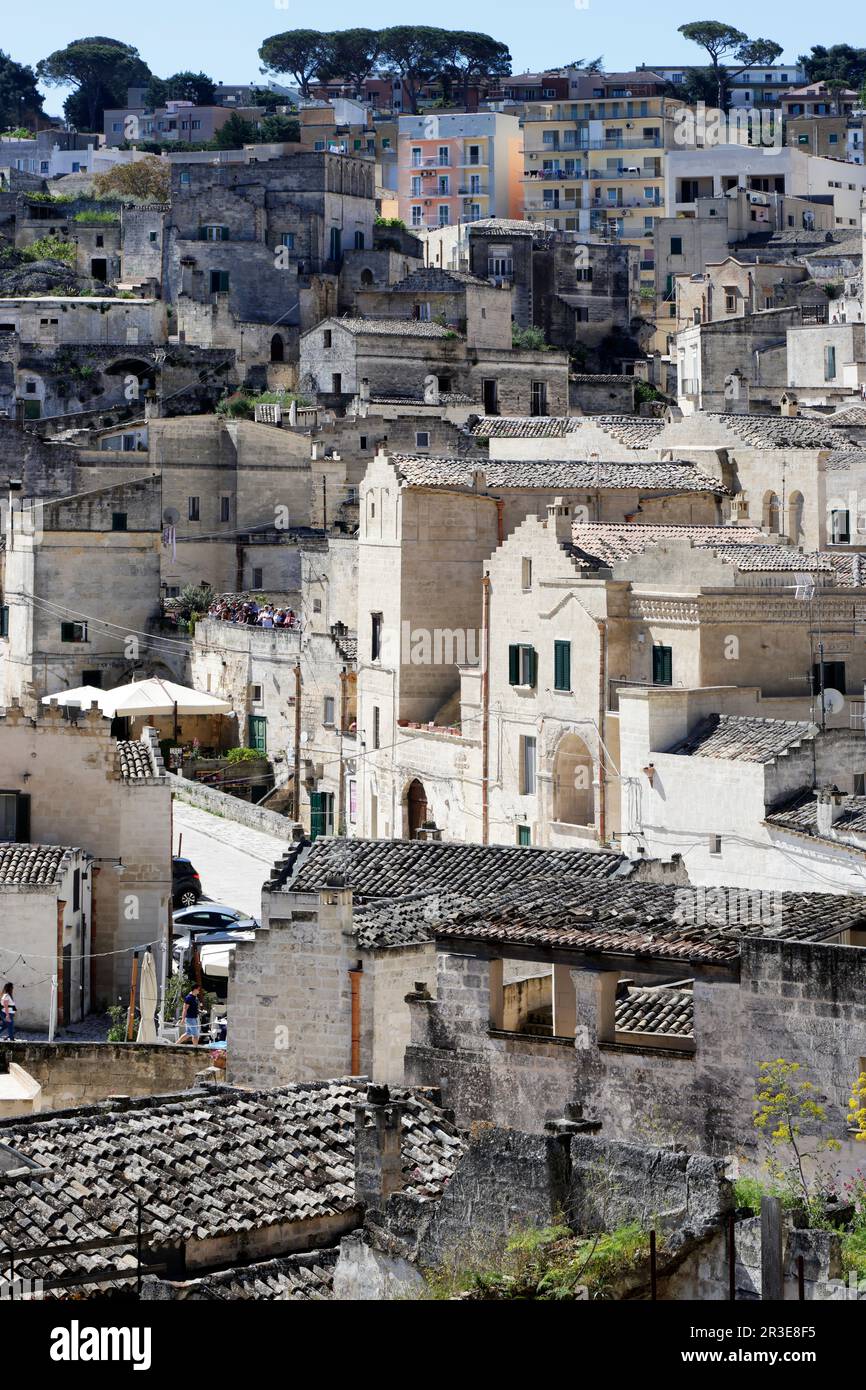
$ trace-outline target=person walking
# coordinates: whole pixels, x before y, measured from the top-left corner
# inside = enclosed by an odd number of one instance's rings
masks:
[[[12,982],[6,982],[3,987],[3,991],[0,997],[0,1036],[6,1030],[8,1041],[14,1041],[16,1006],[14,1000],[14,986]]]
[[[197,1046],[200,1038],[200,1022],[199,1015],[203,992],[201,985],[194,985],[184,999],[181,1021],[182,1034],[178,1039],[179,1043],[190,1042]]]

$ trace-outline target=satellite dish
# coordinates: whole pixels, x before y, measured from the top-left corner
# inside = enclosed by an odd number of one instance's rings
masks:
[[[837,690],[833,688],[826,688],[823,693],[823,700],[819,693],[819,705],[822,705],[824,715],[834,715],[840,713],[845,705],[845,700],[843,695]]]
[[[163,520],[166,525],[177,525],[180,518],[180,514],[177,508],[169,506],[164,509],[163,514]]]

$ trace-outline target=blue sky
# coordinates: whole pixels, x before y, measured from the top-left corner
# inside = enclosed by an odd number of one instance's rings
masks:
[[[512,0],[439,0],[434,13],[418,17],[419,22],[485,31],[509,44],[516,72],[602,55],[607,71],[630,68],[641,62],[701,61],[700,51],[676,34],[678,24],[711,14],[757,37],[771,38],[784,45],[788,61],[817,43],[863,42],[861,14],[852,4],[835,5],[824,13],[802,0],[764,5],[727,0],[724,5],[664,0],[577,0],[587,8],[577,8],[573,0],[534,0],[528,5]],[[265,37],[292,27],[350,27],[359,23],[375,26],[407,22],[406,4],[383,0],[360,8],[347,0],[332,0],[325,10],[287,0],[190,0],[171,6],[110,7],[87,0],[39,0],[35,7],[5,0],[0,46],[19,61],[32,64],[74,38],[98,32],[134,44],[155,73],[163,76],[182,68],[205,71],[218,80],[236,83],[258,78],[257,48]],[[46,109],[59,112],[64,93],[51,91]]]

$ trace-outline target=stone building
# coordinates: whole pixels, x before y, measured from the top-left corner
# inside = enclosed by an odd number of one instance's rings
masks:
[[[50,854],[53,878],[44,877],[57,905],[63,901],[64,936],[57,952],[58,1023],[70,1022],[89,1010],[128,997],[133,950],[152,945],[161,982],[166,978],[171,904],[171,795],[153,729],[144,729],[141,741],[117,741],[111,734],[108,720],[94,711],[68,720],[60,707],[43,706],[34,720],[9,703],[0,719],[0,803],[3,809],[3,836],[12,849],[0,845],[0,854]],[[28,921],[36,932],[28,892],[0,924],[0,952],[6,969],[22,954],[43,950],[21,936]],[[41,1026],[47,1024],[46,993],[40,987],[32,999],[29,990],[56,970],[41,960],[35,973],[22,967],[10,976],[22,990],[22,1026],[29,1024],[31,1007]],[[59,947],[57,909],[48,954]],[[6,891],[16,890],[14,871],[6,876]],[[75,867],[82,869],[77,893],[74,880]],[[23,881],[33,876],[24,864]]]
[[[484,414],[566,414],[568,406],[567,358],[564,353],[471,344],[454,329],[426,319],[326,318],[302,335],[300,351],[301,386],[341,409],[349,398],[358,395],[365,383],[373,397],[387,395],[398,379],[402,393],[435,400],[440,393],[460,392],[483,405]]]
[[[86,684],[110,687],[126,681],[147,662],[149,673],[180,674],[184,659],[179,645],[160,641],[155,621],[159,617],[160,577],[159,541],[163,525],[159,477],[139,480],[63,498],[34,502],[20,510],[7,506],[2,582],[4,620],[0,648],[4,705],[18,698],[30,708],[41,696]]]
[[[398,1085],[403,1074],[403,1054],[409,1039],[409,1014],[405,997],[424,981],[431,985],[436,960],[432,939],[439,903],[464,901],[486,892],[506,896],[529,883],[564,885],[616,874],[642,876],[647,866],[633,865],[618,855],[581,852],[558,853],[511,847],[422,841],[320,838],[314,844],[295,847],[275,868],[262,893],[262,926],[253,941],[237,945],[229,985],[233,1043],[229,1079],[237,1085],[279,1085],[304,1077],[325,1077],[329,1071],[364,1073]]]
[[[52,1017],[52,975],[56,978],[64,996],[58,1003],[62,1022],[80,1021],[91,1007],[90,986],[91,856],[79,849],[31,843],[4,843],[0,836],[0,974],[14,979],[18,1029],[46,1029]],[[0,792],[0,803],[7,807],[15,793]]]
[[[775,702],[761,700],[759,690],[719,686],[699,689],[622,687],[618,690],[620,774],[628,788],[618,840],[627,854],[668,861],[674,855],[686,855],[691,883],[711,888],[720,885],[770,893],[791,890],[863,894],[863,855],[866,842],[862,833],[866,768],[862,691],[844,700],[851,726],[820,730],[820,701],[816,698],[815,719],[798,720],[767,717]],[[839,678],[839,662],[827,673],[828,683]]]
[[[372,247],[375,210],[372,161],[308,150],[299,151],[260,163],[228,166],[184,164],[172,166],[171,210],[165,228],[165,294],[175,308],[180,340],[205,346],[234,348],[260,385],[294,384],[300,333],[336,310],[338,281],[344,250]]]
[[[413,1036],[405,1057],[409,1083],[438,1086],[462,1126],[484,1119],[536,1134],[565,1113],[579,1116],[609,1141],[688,1144],[719,1155],[736,1151],[747,1168],[762,1161],[752,1117],[760,1062],[780,1058],[799,1064],[827,1110],[826,1132],[840,1143],[833,1167],[850,1176],[858,1163],[858,1148],[848,1127],[848,1098],[862,1067],[865,908],[863,897],[799,893],[743,894],[658,883],[598,878],[574,887],[527,885],[503,902],[492,899],[440,906],[434,928],[439,956],[436,992],[418,989],[408,998]],[[539,1006],[539,983],[529,995],[533,1008],[506,1017],[510,973],[518,969],[527,980],[545,978],[547,1008]],[[816,1136],[807,1126],[803,1147],[812,1149]]]

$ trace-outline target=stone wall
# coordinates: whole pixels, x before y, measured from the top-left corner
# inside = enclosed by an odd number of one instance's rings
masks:
[[[259,831],[284,839],[287,845],[291,838],[292,824],[286,817],[203,784],[180,777],[172,773],[167,773],[166,778],[175,797],[214,814]]]
[[[654,1047],[651,1035],[641,1045],[608,1042],[604,974],[584,969],[570,972],[576,1000],[575,1043],[498,1032],[491,1028],[491,962],[453,955],[440,956],[438,1000],[411,999],[412,1040],[405,1056],[408,1083],[439,1086],[461,1125],[486,1120],[537,1133],[576,1103],[588,1119],[600,1122],[604,1138],[631,1143],[684,1143],[710,1154],[740,1153],[748,1165],[762,1161],[753,1124],[754,1095],[760,1062],[780,1058],[801,1063],[803,1079],[811,1081],[828,1114],[821,1131],[842,1144],[832,1166],[851,1174],[861,1157],[845,1126],[852,1083],[865,1067],[863,1038],[866,1021],[866,949],[757,938],[742,941],[739,979],[697,978],[694,983],[694,1051]],[[804,1129],[806,1149],[814,1148],[817,1135]]]
[[[0,1043],[0,1072],[12,1059],[42,1086],[41,1111],[70,1109],[94,1104],[114,1096],[155,1096],[189,1089],[196,1085],[196,1076],[209,1066],[208,1049],[165,1044],[56,1042],[50,1043],[17,1042],[13,1045]]]

